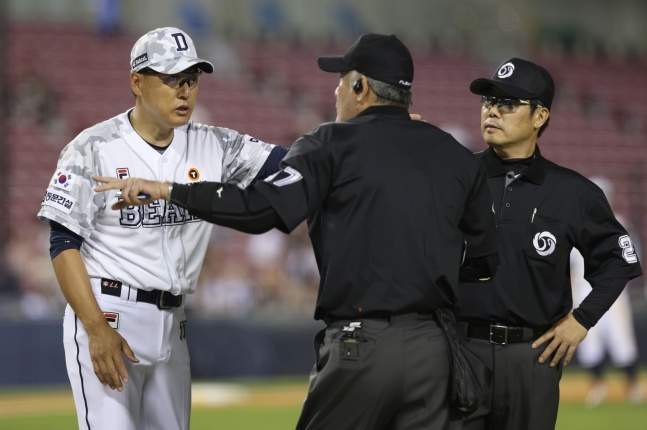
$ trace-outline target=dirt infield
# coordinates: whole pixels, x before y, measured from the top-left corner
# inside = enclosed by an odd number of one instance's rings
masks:
[[[297,406],[302,403],[306,395],[307,387],[302,384],[288,384],[253,386],[242,384],[220,383],[196,383],[193,387],[193,408],[244,407],[250,406],[263,407]],[[55,391],[7,393],[0,392],[0,417],[41,414],[64,413],[74,412],[74,404],[70,390],[65,390]],[[586,392],[589,386],[589,380],[584,373],[566,374],[561,382],[561,402],[579,404],[583,403]],[[624,401],[624,387],[623,380],[617,375],[610,375],[605,378],[608,383],[608,403],[619,403]],[[643,379],[643,385],[647,390],[647,385]]]
[[[302,403],[306,395],[307,387],[303,385],[288,385],[253,387],[235,384],[205,383],[194,384],[192,395],[194,408],[240,407],[255,406],[267,407],[296,406]],[[0,418],[12,416],[74,412],[75,408],[71,391],[61,390],[61,391],[0,393]]]
[[[40,392],[12,394],[6,393],[0,394],[0,417],[10,416],[59,413],[64,412],[74,412],[75,410],[71,392],[61,391],[49,391],[47,392]]]

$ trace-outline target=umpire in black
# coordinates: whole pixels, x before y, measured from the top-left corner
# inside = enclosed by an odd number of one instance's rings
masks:
[[[408,112],[414,68],[410,52],[395,35],[363,34],[343,56],[322,57],[317,61],[321,70],[340,74],[336,92],[337,122],[324,124],[295,142],[275,175],[243,191],[227,184],[203,183],[190,186],[157,183],[134,179],[98,187],[97,191],[122,187],[125,198],[121,205],[140,204],[135,195],[142,191],[189,209],[192,214],[212,222],[255,234],[276,227],[287,234],[306,219],[321,278],[314,317],[328,326],[315,337],[316,362],[297,429],[320,430],[399,430],[446,429],[449,421],[447,394],[449,377],[448,353],[442,331],[434,320],[434,310],[455,304],[461,264],[463,276],[476,280],[493,276],[497,261],[494,221],[484,168],[476,157],[447,133],[423,121],[412,121]]]
[[[468,346],[495,371],[492,394],[477,411],[465,420],[464,430],[546,430],[555,428],[559,399],[559,384],[563,366],[570,362],[577,346],[619,295],[629,280],[642,274],[630,236],[615,217],[601,189],[580,174],[551,162],[542,156],[536,141],[548,125],[554,93],[554,82],[547,70],[537,64],[518,58],[512,58],[500,64],[491,79],[476,79],[470,85],[471,92],[481,96],[481,132],[489,148],[478,155],[487,170],[489,187],[493,198],[501,263],[494,278],[485,284],[461,283],[457,317],[467,323]],[[574,311],[570,284],[569,257],[573,246],[579,250],[585,261],[585,277],[593,287],[588,297]]]

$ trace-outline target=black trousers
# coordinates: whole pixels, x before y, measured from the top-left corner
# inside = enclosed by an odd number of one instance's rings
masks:
[[[446,396],[448,387],[449,373],[448,353],[442,331],[430,315],[407,314],[386,320],[363,320],[335,322],[316,335],[315,340],[316,363],[311,373],[308,393],[296,429],[301,430],[443,430],[449,427],[449,410]]]
[[[552,369],[548,361],[540,365],[538,359],[547,344],[535,349],[531,348],[532,341],[502,345],[492,344],[489,340],[473,339],[469,338],[467,346],[489,365],[494,372],[493,388],[491,393],[478,410],[464,420],[463,430],[554,430],[556,422],[559,400],[559,384],[562,374],[562,362]]]

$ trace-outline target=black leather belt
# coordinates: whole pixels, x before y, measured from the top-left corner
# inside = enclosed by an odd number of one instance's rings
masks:
[[[381,313],[373,313],[354,318],[337,318],[323,317],[322,319],[327,326],[340,325],[344,325],[350,322],[367,320],[372,321],[380,321],[390,323],[398,321],[417,320],[430,320],[435,318],[433,313],[420,312],[388,314],[379,312]]]
[[[505,345],[511,343],[519,343],[533,341],[539,337],[549,329],[547,328],[511,327],[498,324],[491,324],[473,323],[469,322],[467,328],[467,337],[472,338],[489,340],[493,344]]]
[[[183,296],[178,296],[174,295],[169,292],[155,289],[150,291],[141,289],[137,289],[137,302],[142,302],[156,305],[160,309],[168,309],[180,307],[182,303]],[[102,294],[121,297],[122,282],[110,279],[102,278],[101,281],[101,290]]]

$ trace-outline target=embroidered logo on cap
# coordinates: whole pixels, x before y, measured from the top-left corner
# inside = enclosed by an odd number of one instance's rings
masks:
[[[503,64],[496,75],[500,78],[505,78],[509,77],[513,74],[515,67],[511,62],[510,62]]]
[[[133,60],[131,65],[132,69],[134,69],[139,65],[145,62],[148,62],[148,54],[146,53],[143,54]]]

